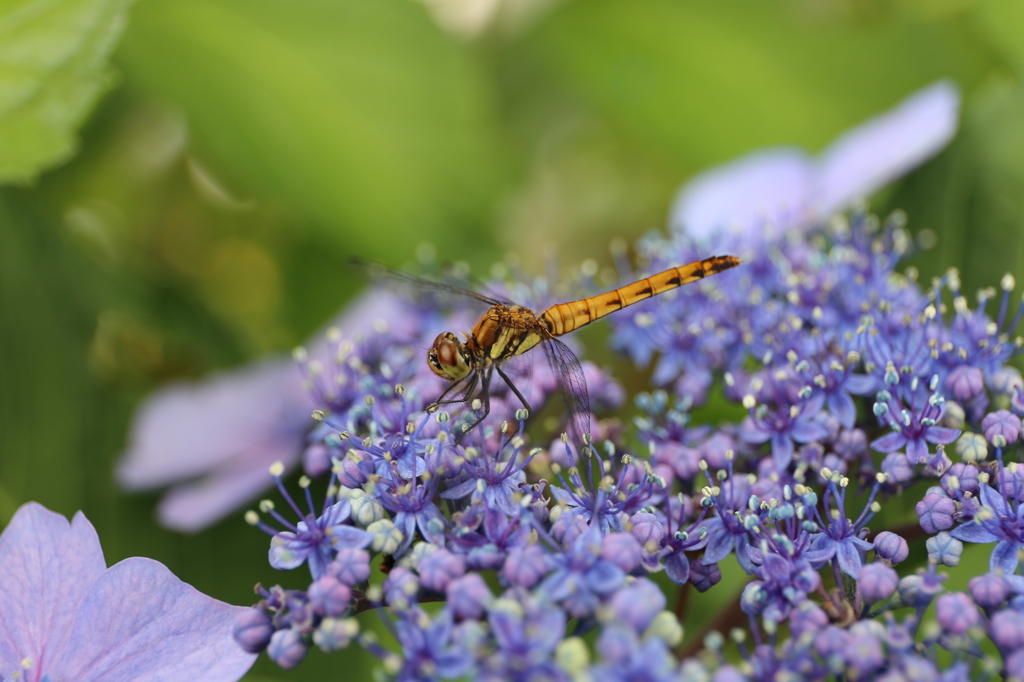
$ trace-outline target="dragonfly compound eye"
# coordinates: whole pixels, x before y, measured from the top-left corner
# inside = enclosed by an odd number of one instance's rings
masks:
[[[466,377],[473,371],[469,359],[469,352],[465,345],[461,343],[455,335],[450,332],[443,332],[437,336],[428,352],[428,363],[432,371],[439,376],[450,381],[458,381]]]

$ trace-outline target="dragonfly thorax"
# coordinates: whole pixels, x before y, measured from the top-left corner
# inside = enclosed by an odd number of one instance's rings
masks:
[[[436,337],[427,355],[428,364],[432,371],[443,379],[454,382],[464,379],[473,372],[473,357],[467,345],[459,341],[455,334],[448,332],[443,332]]]

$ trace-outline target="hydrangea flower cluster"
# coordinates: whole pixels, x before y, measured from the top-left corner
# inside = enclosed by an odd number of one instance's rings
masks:
[[[636,397],[638,413],[630,430],[613,419],[596,419],[593,439],[575,443],[528,415],[513,395],[495,394],[489,418],[467,433],[479,403],[430,414],[425,407],[444,388],[424,364],[420,351],[438,330],[452,327],[443,305],[433,299],[403,306],[393,322],[351,337],[330,329],[326,354],[296,353],[320,412],[304,458],[306,472],[294,497],[273,469],[287,513],[266,500],[248,519],[271,535],[270,563],[280,570],[309,566],[308,589],[258,588],[262,600],[238,620],[235,637],[250,652],[264,651],[284,668],[297,665],[313,645],[329,652],[359,644],[398,679],[659,679],[730,680],[819,679],[976,679],[1024,676],[1024,580],[1018,562],[1024,543],[1024,469],[1018,464],[1024,382],[1009,362],[1022,345],[1014,334],[1024,308],[1010,309],[1014,280],[1009,275],[970,306],[955,270],[922,287],[911,270],[896,269],[915,246],[898,212],[885,220],[858,211],[798,232],[764,230],[753,246],[749,235],[718,234],[713,244],[681,234],[645,237],[636,249],[648,273],[719,251],[739,254],[745,266],[634,306],[612,318],[612,344],[640,365],[652,364],[657,390]],[[721,581],[720,563],[736,561],[751,578],[738,597],[729,639],[712,630],[687,641],[666,593],[714,588]],[[972,578],[967,592],[946,591],[942,567],[957,565],[966,542],[992,545],[989,572]],[[524,365],[512,368],[517,385],[534,407],[556,393],[554,375],[538,365],[529,377]],[[914,527],[876,528],[887,499],[913,495],[917,517]],[[623,390],[593,365],[586,367],[595,404],[617,406]],[[387,647],[354,616],[375,608],[396,642]],[[912,561],[908,540],[927,535],[927,555]],[[727,416],[713,427],[698,423],[703,409]],[[621,267],[624,282],[643,276]]]

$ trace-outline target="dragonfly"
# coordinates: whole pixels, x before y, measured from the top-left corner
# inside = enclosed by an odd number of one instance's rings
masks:
[[[529,414],[534,413],[530,405],[502,367],[506,362],[539,346],[543,348],[558,382],[559,390],[568,409],[570,422],[583,438],[589,437],[590,404],[585,378],[580,362],[572,350],[558,338],[619,310],[657,295],[735,267],[742,262],[739,258],[727,255],[710,257],[658,273],[605,293],[574,301],[552,305],[538,314],[525,306],[388,269],[387,274],[417,286],[469,296],[490,306],[469,332],[463,332],[463,341],[451,331],[440,332],[427,351],[427,361],[431,370],[449,384],[435,402],[427,406],[427,412],[435,412],[443,406],[473,401],[476,419],[463,428],[466,434],[485,420],[490,411],[490,390],[496,374],[517,397]]]

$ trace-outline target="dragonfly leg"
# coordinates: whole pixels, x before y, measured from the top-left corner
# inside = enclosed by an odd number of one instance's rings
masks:
[[[495,368],[499,375],[519,399],[528,412],[532,415],[533,411],[530,405],[507,375],[501,370],[500,366],[496,366]]]
[[[478,378],[476,373],[470,376],[470,381],[464,391],[460,389],[461,395],[452,399],[446,399],[448,395],[458,388],[461,381],[454,382],[448,386],[437,400],[426,407],[427,413],[435,413],[441,406],[465,402],[475,387]]]
[[[490,371],[480,373],[480,387],[481,385],[480,395],[482,414],[480,414],[476,420],[464,428],[463,432],[456,437],[456,443],[466,434],[478,426],[489,415],[490,409],[490,404],[489,387],[491,376]]]

